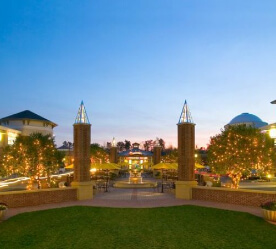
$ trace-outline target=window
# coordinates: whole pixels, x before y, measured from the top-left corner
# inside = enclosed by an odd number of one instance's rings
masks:
[[[16,133],[8,132],[8,145],[13,145],[16,139],[17,135]]]

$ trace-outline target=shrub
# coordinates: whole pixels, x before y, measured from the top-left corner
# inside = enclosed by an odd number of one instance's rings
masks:
[[[6,210],[8,208],[7,204],[3,203],[0,203],[0,210]]]
[[[270,202],[267,202],[261,205],[262,208],[268,210],[276,211],[276,202],[268,201]]]

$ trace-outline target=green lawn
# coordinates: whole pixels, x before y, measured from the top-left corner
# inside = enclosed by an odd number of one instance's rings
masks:
[[[270,224],[259,218],[246,213],[235,212],[216,209],[191,206],[144,209],[130,209],[83,207],[71,207],[20,214],[0,224],[0,248],[34,248],[38,249],[47,248],[92,248],[99,249],[126,248],[130,249],[135,248],[189,248],[194,249],[201,248],[212,249],[238,248],[243,249],[249,248],[276,249],[276,226]]]

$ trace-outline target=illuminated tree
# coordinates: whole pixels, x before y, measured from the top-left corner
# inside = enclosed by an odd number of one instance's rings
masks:
[[[51,174],[57,171],[62,162],[62,156],[55,147],[53,138],[49,135],[43,135],[39,133],[35,133],[28,136],[18,136],[15,141],[13,145],[5,147],[1,156],[1,165],[2,171],[5,176],[8,176],[12,174],[16,174],[20,176],[26,176],[30,177],[32,182],[35,178],[38,183],[38,188],[42,187],[40,179],[42,177],[47,177],[49,180]]]
[[[109,156],[106,150],[99,145],[100,144],[94,143],[90,145],[91,158],[91,162],[94,163],[105,163],[109,162]]]
[[[238,188],[240,179],[243,173],[245,173],[255,169],[266,174],[272,167],[275,154],[273,151],[273,140],[266,134],[262,133],[259,129],[250,126],[242,125],[237,126],[231,126],[224,130],[219,134],[211,138],[209,147],[208,148],[208,156],[209,164],[216,173],[227,174],[232,178],[232,188]]]

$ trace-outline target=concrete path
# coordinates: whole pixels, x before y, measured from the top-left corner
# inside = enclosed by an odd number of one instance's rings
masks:
[[[73,206],[88,206],[101,207],[124,208],[145,208],[166,207],[170,206],[191,205],[215,208],[235,211],[246,212],[258,216],[262,217],[262,210],[258,207],[254,207],[235,205],[212,202],[201,201],[195,200],[186,200],[176,199],[173,193],[169,192],[163,193],[158,192],[152,189],[115,189],[111,188],[109,192],[100,192],[96,194],[92,200],[77,201],[73,201],[60,203],[48,204],[37,206],[17,208],[12,208],[8,209],[5,219],[7,219],[13,216],[21,213],[28,212]]]

